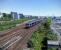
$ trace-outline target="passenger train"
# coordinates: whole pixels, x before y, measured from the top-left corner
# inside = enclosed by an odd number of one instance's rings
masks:
[[[33,19],[31,20],[25,24],[25,28],[29,28],[34,26],[38,24],[38,22],[39,24],[41,20],[39,19]]]

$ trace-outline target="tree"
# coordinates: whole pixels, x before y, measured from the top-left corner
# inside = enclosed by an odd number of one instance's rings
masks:
[[[3,20],[11,20],[12,19],[11,14],[9,14],[3,13]]]
[[[7,14],[5,13],[3,13],[3,20],[7,20]]]
[[[48,38],[46,37],[45,36],[42,42],[43,45],[42,50],[47,50],[47,42]]]
[[[4,18],[8,16],[7,15],[6,13],[3,13],[3,16]]]
[[[12,18],[11,14],[7,14],[8,19],[11,20]]]
[[[27,44],[28,49],[29,48],[33,47],[33,45],[32,41],[29,41]]]

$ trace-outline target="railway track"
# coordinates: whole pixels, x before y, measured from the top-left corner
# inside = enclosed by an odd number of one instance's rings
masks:
[[[22,37],[18,36],[14,37],[1,46],[2,49],[4,50],[11,46],[16,42],[20,40]]]
[[[22,34],[20,34],[21,30],[24,31],[21,29],[23,26],[22,24],[21,27],[15,28],[14,30],[10,30],[10,31],[6,33],[7,35],[4,36],[0,38],[0,47],[7,43],[7,41],[8,41],[18,35],[21,35],[22,37]],[[8,33],[9,34],[7,34],[7,33]]]
[[[5,38],[0,40],[0,45],[3,43],[7,42],[7,41],[16,36],[19,35],[19,32],[15,33],[17,32],[14,33],[9,36]]]
[[[11,30],[11,29],[6,33],[5,31],[4,36],[2,36],[0,37],[0,41],[4,41],[3,40],[8,38],[9,37],[13,35],[19,31],[21,31],[23,29],[24,23],[21,24],[21,25]],[[2,37],[3,37],[3,38],[2,39]]]
[[[20,49],[27,41],[31,36],[32,34],[37,28],[39,24],[32,27],[28,29],[24,29],[24,22],[23,24],[17,27],[13,30],[13,29],[7,32],[7,34],[0,38],[0,49],[7,50],[5,49],[10,50],[20,50]]]
[[[3,35],[3,37],[11,34],[11,33],[20,29],[24,29],[23,28],[26,22],[29,22],[27,21],[23,23],[18,26],[17,26],[14,28],[12,28],[8,30],[6,30],[2,32],[0,32],[0,40]]]
[[[19,43],[21,44],[18,44],[15,48],[14,46],[15,50],[23,50],[23,45],[28,42],[28,41],[32,35],[34,31],[36,31],[39,25],[39,23],[37,27],[37,25],[33,27],[26,31],[29,31],[25,33],[27,33],[26,37],[22,38],[24,39]],[[14,50],[14,49],[13,48],[13,50]]]
[[[37,25],[34,27],[30,28],[26,30],[27,29],[23,30],[23,34],[22,32],[23,35],[21,40],[12,46],[10,46],[12,47],[7,50],[20,50],[21,47],[22,49],[22,47],[28,40],[31,36],[34,31],[36,31],[37,27]],[[24,33],[25,33],[25,34],[24,35]]]

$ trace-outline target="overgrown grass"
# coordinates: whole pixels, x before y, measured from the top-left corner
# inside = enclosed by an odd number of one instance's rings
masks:
[[[42,45],[43,46],[42,42],[44,37],[45,37],[45,31],[43,25],[41,26],[39,26],[38,30],[33,33],[31,40],[33,42],[33,46],[34,50],[41,50]]]
[[[11,28],[16,26],[16,24],[19,24],[23,22],[29,20],[26,18],[22,18],[24,19],[17,20],[13,21],[15,20],[11,21],[6,22],[8,21],[2,22],[0,24],[0,31],[3,31]]]
[[[39,26],[38,30],[33,33],[31,40],[32,41],[34,50],[42,50],[42,47],[45,47],[42,42],[42,40],[43,42],[45,37],[47,37],[47,41],[48,39],[51,40],[57,40],[57,35],[51,31],[53,30],[50,29],[50,23],[46,22],[42,24],[40,25],[42,26]],[[47,42],[46,41],[46,43],[47,43]]]
[[[51,47],[53,48],[48,48],[48,50],[57,50],[57,48]]]
[[[58,40],[58,38],[57,34],[50,31],[49,34],[47,34],[49,40]]]

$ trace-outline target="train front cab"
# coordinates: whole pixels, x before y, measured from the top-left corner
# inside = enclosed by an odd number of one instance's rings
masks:
[[[25,25],[25,28],[29,28],[29,24],[27,22]]]
[[[29,28],[33,26],[32,25],[31,23],[27,23],[25,26],[25,28]]]

